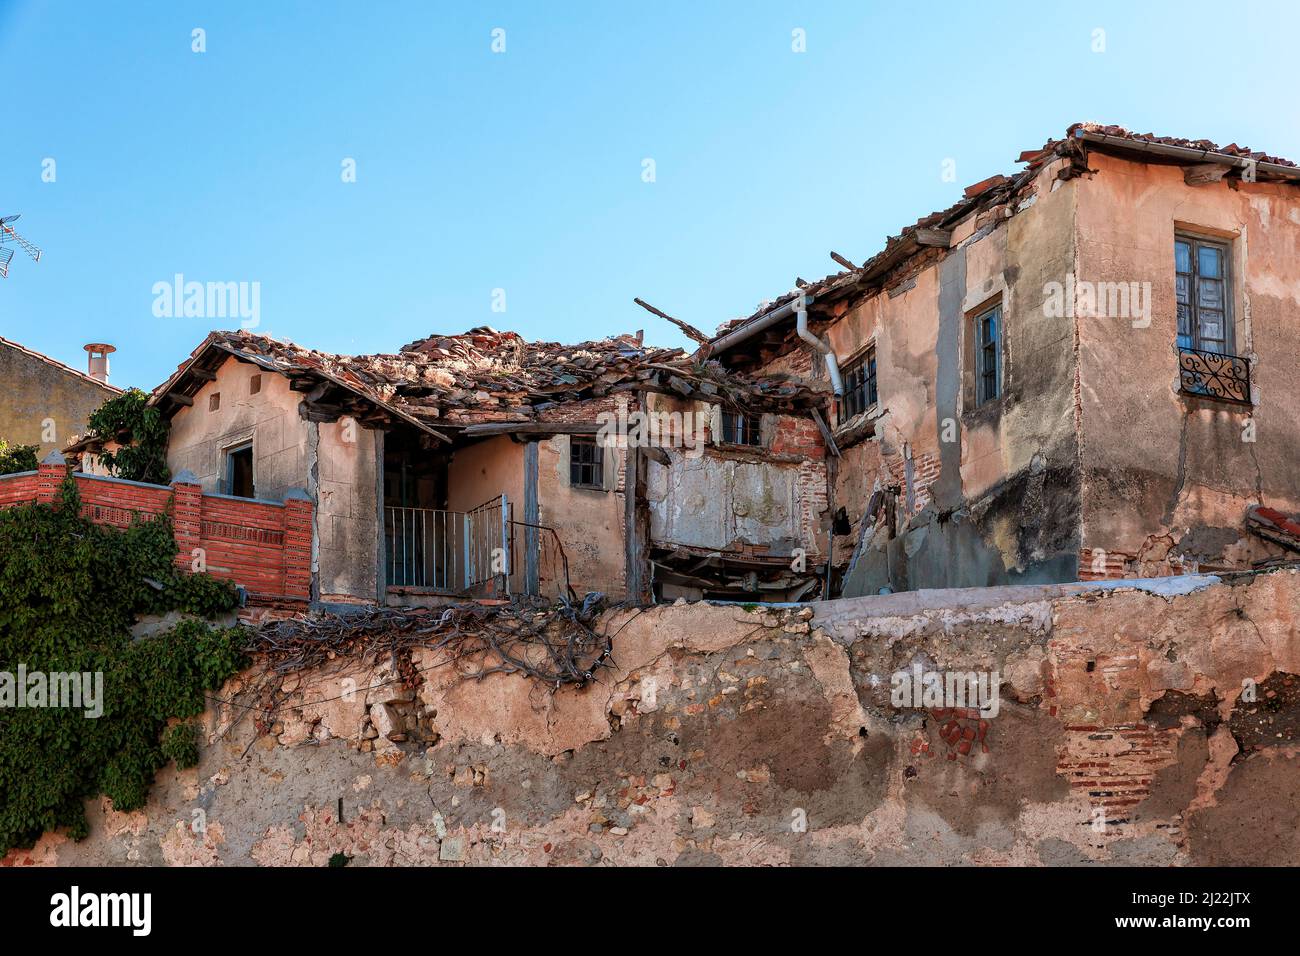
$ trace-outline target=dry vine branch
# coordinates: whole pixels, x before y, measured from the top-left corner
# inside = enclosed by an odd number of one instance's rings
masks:
[[[431,609],[378,607],[347,614],[326,613],[264,625],[254,636],[245,650],[265,662],[267,674],[281,676],[317,667],[343,655],[362,661],[386,659],[395,661],[403,682],[413,689],[420,681],[410,653],[417,648],[445,651],[445,659],[438,665],[455,664],[463,678],[480,680],[493,673],[521,673],[557,690],[564,685],[586,686],[601,666],[612,666],[610,635],[595,632],[590,625],[605,604],[603,594],[591,593],[579,606],[563,598],[554,605],[538,599],[518,599],[505,605],[486,605],[472,602]]]

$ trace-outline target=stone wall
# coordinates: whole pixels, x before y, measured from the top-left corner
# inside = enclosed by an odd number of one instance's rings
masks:
[[[499,674],[465,683],[434,653],[416,652],[419,686],[407,690],[388,667],[335,659],[326,670],[288,677],[291,705],[258,730],[251,712],[225,704],[207,715],[210,737],[198,769],[162,772],[147,808],[131,815],[93,806],[90,838],[77,844],[56,833],[9,857],[7,864],[209,864],[324,865],[338,852],[360,865],[423,864],[639,865],[1286,864],[1300,863],[1300,634],[1300,571],[1267,574],[914,592],[785,608],[683,603],[606,615],[618,667],[585,690],[550,691],[522,677]],[[895,707],[890,675],[913,668],[997,672],[1001,688],[998,713]],[[258,675],[252,671],[222,691],[227,700]]]

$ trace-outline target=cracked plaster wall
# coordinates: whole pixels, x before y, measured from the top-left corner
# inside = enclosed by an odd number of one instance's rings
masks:
[[[1155,581],[914,592],[781,609],[689,604],[608,613],[617,668],[588,690],[551,693],[522,677],[501,675],[464,684],[426,651],[414,655],[424,677],[418,689],[385,682],[393,672],[338,659],[323,670],[287,678],[291,705],[261,734],[246,713],[227,706],[206,715],[209,739],[197,769],[161,773],[146,809],[123,815],[100,803],[90,808],[91,836],[79,844],[53,833],[5,864],[323,865],[337,852],[362,865],[418,864],[651,865],[744,864],[1294,864],[1300,861],[1300,637],[1296,632],[1300,571],[1220,579],[1204,576]],[[931,669],[998,670],[1002,710],[984,723],[976,714],[895,709],[889,701],[890,675],[915,663]],[[354,700],[336,700],[349,677],[361,686]]]

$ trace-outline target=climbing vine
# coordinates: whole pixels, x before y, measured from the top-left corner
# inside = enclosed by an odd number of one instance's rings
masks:
[[[0,853],[31,844],[44,832],[65,826],[75,839],[87,835],[83,801],[105,794],[120,812],[142,807],[156,772],[170,760],[197,761],[197,734],[193,725],[177,724],[163,736],[169,721],[196,717],[204,711],[205,690],[216,690],[245,663],[237,629],[218,629],[193,617],[162,633],[134,638],[131,629],[141,615],[188,608],[208,615],[235,607],[237,594],[227,582],[177,573],[173,563],[177,553],[168,516],[135,520],[126,530],[97,525],[80,515],[75,483],[65,480],[55,505],[35,504],[0,510]],[[37,707],[32,674],[103,675],[99,692],[93,693],[94,677],[81,685],[97,699],[81,698],[80,707],[54,706],[52,680]],[[18,682],[20,667],[26,676],[25,686]]]
[[[37,470],[38,466],[37,454],[38,446],[32,445],[11,445],[0,437],[0,475]]]
[[[118,477],[130,480],[163,484],[171,478],[166,463],[166,448],[169,425],[156,408],[147,407],[148,395],[139,389],[130,389],[116,397],[108,400],[90,416],[88,425],[90,433],[100,439],[118,442],[123,446],[115,452],[103,451],[99,456],[102,463]]]

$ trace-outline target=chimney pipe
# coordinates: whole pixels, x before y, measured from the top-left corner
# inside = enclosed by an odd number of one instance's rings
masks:
[[[109,355],[117,350],[110,344],[100,343],[93,343],[83,346],[88,355],[88,373],[90,377],[107,384],[109,377]]]

